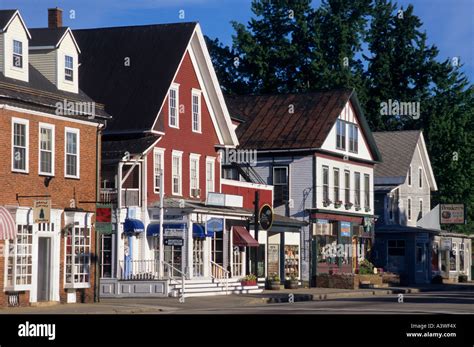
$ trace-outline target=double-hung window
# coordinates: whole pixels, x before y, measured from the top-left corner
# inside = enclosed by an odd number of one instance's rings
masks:
[[[367,209],[371,208],[370,207],[370,177],[368,174],[364,174],[364,207]]]
[[[215,190],[215,158],[209,157],[207,158],[206,159],[206,193],[214,192]]]
[[[334,168],[333,170],[334,180],[334,201],[336,204],[339,200],[340,202],[340,192],[339,194],[340,184],[339,170],[338,168]]]
[[[354,175],[354,183],[355,187],[354,198],[354,203],[356,207],[360,207],[361,203],[360,195],[361,193],[361,189],[360,174],[359,172],[355,172]]]
[[[274,196],[274,205],[279,206],[285,203],[289,200],[289,183],[288,166],[277,166],[273,168],[273,174]]]
[[[164,174],[164,149],[162,149],[154,148],[154,192],[158,194],[159,192],[160,194],[161,184]]]
[[[336,148],[339,149],[345,150],[346,146],[346,124],[343,120],[339,119],[337,119],[336,124]]]
[[[190,194],[192,197],[196,197],[196,198],[200,196],[199,187],[199,165],[200,155],[196,154],[190,154]]]
[[[23,66],[23,45],[21,41],[13,40],[13,66],[17,68],[22,68]]]
[[[323,172],[322,176],[323,180],[323,202],[328,202],[329,200],[329,167],[325,166],[322,167]]]
[[[182,195],[182,152],[178,151],[173,151],[172,156],[172,194],[175,195]]]
[[[344,173],[345,177],[345,203],[348,204],[350,203],[350,172],[347,170],[346,169]]]
[[[418,171],[418,172],[419,188],[423,188],[423,169],[420,167]]]
[[[73,57],[71,56],[65,55],[65,80],[68,81],[73,81],[74,77],[73,78],[74,72]]]
[[[79,129],[67,128],[65,130],[65,177],[72,178],[79,178],[80,168],[80,156],[79,158],[80,150],[80,136]]]
[[[201,92],[198,90],[193,89],[192,92],[192,131],[195,132],[201,132]]]
[[[179,128],[179,85],[175,84],[173,84],[170,89],[169,92],[169,101],[168,105],[169,111],[169,126],[175,128]]]
[[[412,167],[410,164],[409,168],[407,176],[408,176],[407,178],[407,182],[408,186],[411,186],[412,184]]]
[[[19,172],[27,173],[29,165],[28,161],[29,155],[29,124],[28,120],[13,118],[12,121],[12,171]]]
[[[54,175],[54,161],[55,157],[54,155],[55,151],[54,144],[55,146],[54,135],[55,131],[54,125],[44,124],[40,123],[39,128],[39,175]]]
[[[349,124],[349,151],[356,153],[358,152],[358,127],[354,124]]]

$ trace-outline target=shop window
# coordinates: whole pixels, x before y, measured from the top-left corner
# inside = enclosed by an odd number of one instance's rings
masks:
[[[449,270],[452,271],[456,271],[456,259],[457,247],[457,243],[454,243],[453,241],[452,248],[450,251],[449,260]]]
[[[391,256],[405,256],[405,240],[389,240],[388,243],[388,255]]]
[[[214,233],[214,237],[212,239],[212,261],[218,264],[219,265],[223,266],[223,231],[219,231],[221,232],[216,232]]]
[[[73,288],[88,287],[90,279],[90,246],[91,238],[90,236],[91,232],[90,228],[84,227],[73,227],[68,229],[68,234],[65,241],[66,243],[66,251],[65,258],[66,256],[65,269],[65,288]]]
[[[113,270],[113,248],[112,250],[113,244],[113,235],[101,235],[101,254],[100,258],[101,278],[112,278]]]
[[[32,259],[33,237],[33,232],[32,225],[17,225],[17,238],[13,241],[9,241],[8,245],[7,268],[7,272],[6,287],[14,288],[16,290],[24,288],[26,289],[32,282]]]
[[[284,252],[285,250],[285,278],[290,278],[290,276],[294,276],[299,277],[299,247],[296,245],[285,245]]]

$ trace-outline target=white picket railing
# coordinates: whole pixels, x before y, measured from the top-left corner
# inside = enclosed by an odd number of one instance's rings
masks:
[[[211,267],[211,277],[214,279],[222,280],[223,279],[225,283],[225,291],[227,295],[228,293],[228,281],[230,273],[230,272],[220,265],[212,261],[210,261]]]

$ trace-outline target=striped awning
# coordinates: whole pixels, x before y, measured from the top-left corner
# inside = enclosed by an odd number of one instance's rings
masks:
[[[4,207],[0,206],[0,240],[12,240],[16,238],[16,224],[14,219],[9,211]]]

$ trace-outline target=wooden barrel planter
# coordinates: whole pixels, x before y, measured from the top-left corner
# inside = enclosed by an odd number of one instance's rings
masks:
[[[285,283],[285,288],[288,289],[295,289],[299,288],[298,280],[286,280]]]
[[[280,287],[280,282],[278,281],[268,281],[267,284],[267,289],[272,290],[278,290],[282,289]]]

